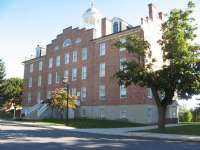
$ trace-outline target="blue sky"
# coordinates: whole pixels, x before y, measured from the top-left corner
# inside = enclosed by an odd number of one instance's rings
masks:
[[[7,77],[23,77],[23,66],[21,62],[25,60],[25,56],[29,56],[35,52],[34,50],[37,44],[45,46],[52,41],[51,40],[55,38],[57,34],[61,33],[63,29],[69,26],[78,27],[83,27],[82,16],[83,12],[90,7],[90,0],[0,0],[0,58],[2,58],[6,65],[6,71]],[[160,11],[167,12],[173,8],[185,8],[188,0],[144,0],[140,1],[126,0],[95,0],[95,6],[102,12],[104,16],[111,17],[117,16],[123,18],[128,22],[133,25],[138,25],[140,22],[140,18],[147,15],[148,11],[147,4],[153,2],[157,7]],[[194,0],[196,4],[195,16],[198,16],[197,21],[200,29],[200,0]]]

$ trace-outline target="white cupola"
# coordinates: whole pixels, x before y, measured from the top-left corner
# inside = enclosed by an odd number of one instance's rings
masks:
[[[85,24],[86,28],[94,28],[95,32],[94,37],[95,35],[95,39],[96,38],[101,36],[101,21],[103,17],[103,16],[100,11],[96,8],[94,7],[94,3],[92,0],[91,4],[91,8],[88,9],[84,12],[82,18],[83,16],[83,20]]]

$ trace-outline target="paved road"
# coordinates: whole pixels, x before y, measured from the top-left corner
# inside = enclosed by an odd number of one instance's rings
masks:
[[[0,150],[14,150],[12,149],[19,150],[87,150],[85,149],[94,150],[152,150],[200,150],[200,143],[187,142],[175,141],[167,141],[144,139],[137,139],[129,137],[117,136],[111,136],[94,134],[82,133],[73,131],[63,130],[57,130],[47,127],[42,127],[24,126],[11,123],[6,123],[0,122]]]

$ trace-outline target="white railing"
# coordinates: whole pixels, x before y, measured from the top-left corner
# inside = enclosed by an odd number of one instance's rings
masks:
[[[39,108],[41,104],[37,104],[35,105],[30,108],[29,109],[27,115],[30,115]]]
[[[48,104],[43,104],[37,112],[37,116],[40,117],[42,114],[43,113],[47,110],[48,106]]]

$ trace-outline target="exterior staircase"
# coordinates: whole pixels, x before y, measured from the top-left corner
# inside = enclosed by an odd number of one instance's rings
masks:
[[[46,104],[37,104],[33,106],[28,108],[27,110],[26,108],[25,118],[30,119],[40,119],[44,117],[45,115],[45,113],[48,109],[48,105]]]

